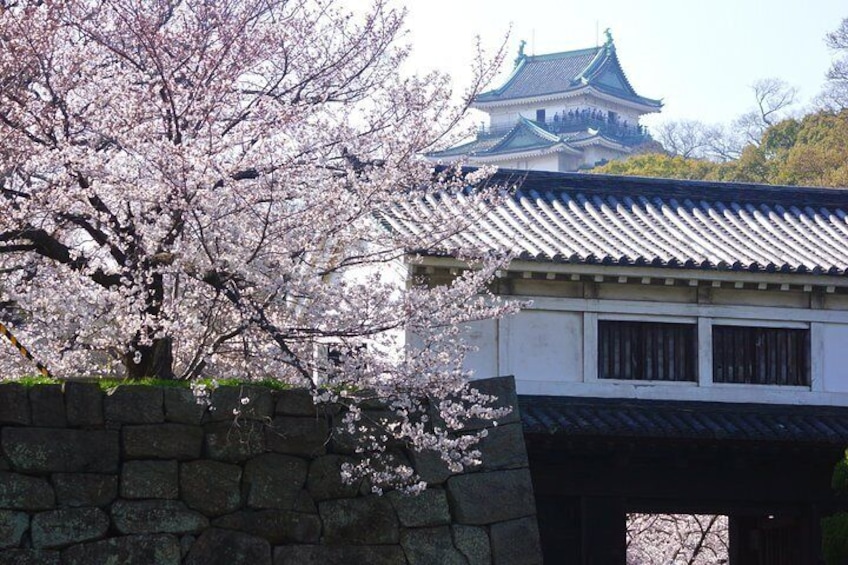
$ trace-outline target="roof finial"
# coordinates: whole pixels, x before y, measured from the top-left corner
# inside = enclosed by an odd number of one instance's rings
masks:
[[[526,56],[524,52],[525,44],[526,46],[526,42],[525,40],[521,40],[519,46],[518,56],[516,57],[515,62],[515,66],[519,66],[518,65]]]
[[[612,36],[610,28],[606,28],[604,32],[605,36],[606,36],[605,47],[609,49],[614,49],[613,39]]]

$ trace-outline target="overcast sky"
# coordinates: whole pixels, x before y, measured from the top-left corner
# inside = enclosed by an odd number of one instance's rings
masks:
[[[495,46],[511,28],[504,73],[509,73],[521,39],[527,40],[526,52],[538,54],[590,47],[603,42],[603,29],[611,28],[621,64],[638,94],[665,101],[663,113],[655,119],[696,119],[708,122],[727,122],[753,106],[750,85],[759,78],[778,77],[799,88],[801,101],[808,101],[819,92],[832,57],[824,42],[824,35],[837,27],[843,17],[848,17],[848,2],[842,0],[409,0],[395,2],[408,8],[409,38],[414,50],[410,64],[421,71],[437,67],[450,73],[459,85],[467,79],[476,34],[486,45]]]

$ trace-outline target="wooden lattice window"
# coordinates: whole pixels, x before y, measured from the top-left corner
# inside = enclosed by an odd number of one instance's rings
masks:
[[[642,380],[651,381],[697,381],[697,333],[695,324],[631,321],[601,320],[598,324],[598,378],[603,379]]]
[[[713,325],[713,382],[720,383],[753,384],[795,386],[810,386],[810,340],[809,329]]]

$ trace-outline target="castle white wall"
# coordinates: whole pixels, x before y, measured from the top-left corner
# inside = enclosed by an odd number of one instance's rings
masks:
[[[523,159],[506,160],[498,162],[497,165],[502,168],[556,172],[560,171],[559,164],[559,154],[553,152],[553,154],[527,158]]]
[[[818,353],[821,358],[821,369],[822,389],[827,392],[842,393],[848,393],[848,324],[841,324],[823,323],[817,325],[819,339],[817,344],[820,350]]]
[[[489,115],[490,128],[497,129],[512,127],[521,116],[531,120],[536,120],[537,110],[545,109],[546,120],[552,120],[557,113],[561,116],[567,115],[569,111],[578,112],[585,110],[602,112],[605,116],[608,110],[618,113],[620,124],[626,121],[629,126],[638,126],[641,113],[627,106],[606,100],[602,100],[589,95],[578,96],[532,103],[520,102],[510,105],[485,110]]]
[[[568,382],[577,382],[581,379],[583,326],[583,320],[581,314],[538,310],[528,310],[500,321],[500,340],[498,344],[501,374],[521,374],[527,386],[534,386],[544,388],[547,383]]]
[[[532,307],[510,318],[489,322],[486,331],[477,332],[472,338],[480,351],[466,361],[476,376],[515,375],[519,394],[660,399],[848,406],[848,311],[844,300],[834,295],[830,300],[819,298],[817,306],[810,307],[810,293],[720,289],[718,303],[695,304],[696,289],[611,284],[597,295],[617,296],[611,289],[618,288],[618,298],[578,298],[534,295]],[[597,376],[597,325],[599,319],[611,319],[676,322],[698,324],[698,382],[602,381]],[[712,324],[726,324],[806,328],[810,330],[811,384],[805,387],[726,384],[712,383]],[[672,291],[671,301],[664,301],[660,298],[664,290]],[[759,300],[750,300],[757,293]],[[801,303],[806,294],[806,306]]]
[[[583,159],[586,164],[591,166],[592,165],[599,164],[603,162],[621,158],[629,153],[601,146],[589,146],[584,149],[584,155]]]

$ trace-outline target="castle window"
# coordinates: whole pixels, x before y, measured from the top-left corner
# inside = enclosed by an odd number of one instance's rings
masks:
[[[810,338],[809,329],[767,327],[731,326],[713,325],[713,382],[718,383],[753,384],[795,386],[810,386]]]
[[[546,113],[545,109],[537,109],[536,112],[536,121],[540,123],[544,123],[546,118]]]
[[[598,324],[598,379],[611,379],[659,381],[684,381],[693,382],[697,380],[697,333],[695,324],[631,321],[600,320]]]

